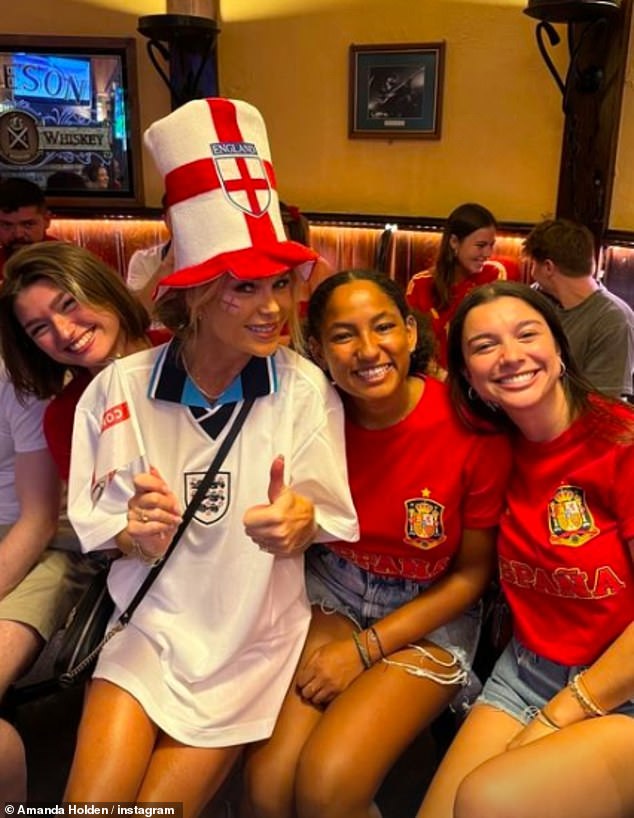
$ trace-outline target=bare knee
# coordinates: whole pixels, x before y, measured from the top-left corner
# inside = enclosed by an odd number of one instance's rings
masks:
[[[512,788],[508,781],[499,780],[487,773],[476,770],[464,779],[457,791],[454,809],[454,818],[508,818],[515,815],[514,809],[517,805],[517,794],[513,797]]]
[[[41,636],[31,627],[23,623],[7,620],[0,620],[0,699],[5,693],[9,686],[23,676],[29,669],[41,651],[45,643]]]
[[[333,747],[326,754],[309,742],[300,756],[295,787],[295,799],[298,818],[347,818],[351,814],[358,814],[369,809],[372,802],[373,793],[365,793],[361,775],[353,775],[347,762],[345,752],[337,752]]]
[[[295,769],[293,763],[285,764],[280,757],[264,748],[249,756],[245,763],[243,771],[243,806],[242,813],[250,818],[289,818],[293,813],[293,790]]]
[[[6,722],[0,719],[0,801],[26,801],[26,765],[24,747],[18,733]]]

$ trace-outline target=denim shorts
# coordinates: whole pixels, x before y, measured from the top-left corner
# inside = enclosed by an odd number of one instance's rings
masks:
[[[544,658],[526,648],[515,639],[511,640],[498,660],[476,703],[484,703],[503,711],[524,724],[532,720],[539,709],[543,708],[558,691],[565,687],[576,674],[586,669],[586,665],[563,665]],[[630,701],[611,712],[634,716],[634,701]]]
[[[375,574],[359,567],[320,544],[313,544],[306,554],[306,580],[308,596],[312,605],[319,606],[324,613],[339,613],[347,617],[360,629],[368,627],[418,596],[433,583]],[[459,617],[425,635],[425,639],[446,650],[466,672],[463,684],[465,693],[458,704],[459,709],[465,709],[468,700],[473,700],[482,687],[471,668],[481,628],[481,606],[479,602]]]

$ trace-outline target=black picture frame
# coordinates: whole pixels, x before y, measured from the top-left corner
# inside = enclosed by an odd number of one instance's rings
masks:
[[[445,42],[429,43],[362,45],[351,45],[349,55],[349,138],[400,139],[440,139],[445,55]]]
[[[136,42],[134,38],[1,35],[0,40],[0,178],[20,177],[35,182],[44,190],[50,206],[99,209],[144,207],[136,61]]]

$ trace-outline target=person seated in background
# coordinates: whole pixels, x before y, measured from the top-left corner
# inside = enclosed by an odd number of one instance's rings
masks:
[[[24,746],[18,732],[6,721],[0,718],[0,805],[10,802],[25,802],[27,794],[26,785],[27,781],[25,753]]]
[[[484,432],[505,429],[511,440],[514,461],[498,538],[498,560],[502,586],[513,616],[513,636],[440,765],[417,818],[630,818],[634,813],[634,780],[631,761],[634,731],[634,412],[627,404],[602,395],[581,375],[552,302],[528,286],[513,282],[494,282],[470,293],[457,310],[449,334],[449,382],[454,404],[464,419]]]
[[[110,178],[107,167],[99,160],[94,160],[84,168],[83,172],[86,179],[86,185],[88,189],[99,190],[107,190],[110,186]]]
[[[519,278],[519,268],[490,259],[494,251],[497,227],[495,217],[486,207],[475,203],[466,203],[455,208],[449,216],[443,231],[434,266],[414,275],[409,281],[406,294],[410,307],[430,316],[432,329],[437,340],[437,363],[443,371],[446,367],[446,343],[449,323],[458,305],[469,291],[479,285],[500,279]]]
[[[18,249],[23,246],[47,240],[55,240],[55,237],[47,234],[51,217],[44,194],[37,184],[24,179],[10,178],[0,183],[0,281],[4,266],[8,258]]]
[[[632,397],[634,366],[634,312],[628,304],[603,286],[595,276],[595,246],[593,234],[586,226],[564,219],[548,219],[536,225],[524,241],[523,249],[531,264],[531,275],[541,291],[557,302],[558,316],[564,328],[575,360],[584,376],[599,390],[613,397]]]
[[[321,283],[309,301],[306,331],[313,359],[331,376],[343,400],[346,419],[346,452],[349,480],[361,530],[358,544],[342,541],[312,545],[306,556],[307,587],[313,613],[306,645],[271,740],[248,753],[245,771],[249,818],[331,818],[378,815],[374,797],[388,771],[418,733],[431,723],[473,681],[471,667],[480,628],[480,598],[493,573],[495,532],[500,515],[510,456],[507,441],[500,435],[484,438],[465,429],[452,409],[446,385],[425,374],[433,344],[430,336],[420,331],[398,284],[381,273],[344,270]]]
[[[87,185],[85,177],[76,172],[69,170],[60,170],[50,174],[47,179],[46,184],[46,191],[49,193],[65,192],[71,190],[87,190]]]
[[[170,236],[165,242],[145,248],[138,249],[132,255],[129,262],[126,277],[127,286],[139,299],[151,314],[154,306],[153,297],[160,279],[173,272],[173,262],[172,241]],[[169,233],[170,229],[169,213],[167,209],[165,195],[161,199],[163,220]]]
[[[171,336],[165,331],[149,330],[149,317],[146,310],[126,287],[118,274],[91,252],[81,247],[62,241],[23,248],[7,262],[4,282],[0,290],[0,342],[4,355],[8,374],[17,391],[43,399],[54,397],[44,415],[44,430],[49,447],[63,479],[68,480],[74,412],[77,402],[94,375],[114,359],[163,342]]]
[[[74,536],[59,535],[55,540],[61,503],[61,483],[43,434],[42,421],[46,405],[44,401],[18,393],[9,381],[4,367],[0,365],[0,700],[11,685],[28,670],[48,640],[63,623],[76,599],[85,576],[83,559],[79,554],[79,545]]]

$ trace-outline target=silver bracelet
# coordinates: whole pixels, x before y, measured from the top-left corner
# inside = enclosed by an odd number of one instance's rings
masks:
[[[136,539],[132,539],[132,546],[131,555],[147,565],[154,567],[161,563],[163,559],[163,555],[156,557],[148,554],[143,550],[141,545]]]

